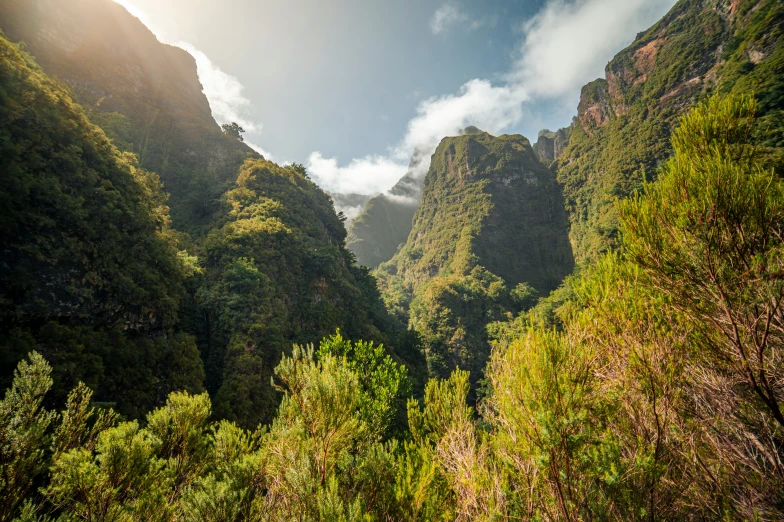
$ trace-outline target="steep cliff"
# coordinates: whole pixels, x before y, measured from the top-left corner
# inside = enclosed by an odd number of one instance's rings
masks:
[[[682,0],[660,21],[642,34],[627,48],[616,55],[606,68],[606,78],[596,80],[583,88],[576,118],[570,129],[569,144],[557,159],[554,168],[564,188],[564,196],[571,223],[571,239],[577,261],[586,261],[607,250],[617,248],[618,218],[615,202],[627,196],[655,177],[658,165],[671,154],[670,135],[679,117],[697,103],[714,93],[752,93],[758,98],[760,114],[757,141],[769,151],[768,163],[782,167],[781,157],[774,147],[784,143],[784,97],[780,81],[784,74],[784,6],[778,0]]]
[[[360,265],[375,268],[383,262],[390,260],[407,238],[411,230],[413,217],[420,203],[424,181],[424,177],[429,165],[430,153],[418,147],[412,155],[407,172],[392,189],[369,200],[360,214],[350,225],[347,247],[354,252]],[[460,135],[482,134],[481,130],[472,125],[460,131]]]
[[[443,139],[433,156],[424,184],[421,204],[414,217],[412,229],[406,242],[390,261],[381,265],[377,272],[384,295],[391,310],[404,317],[408,314],[412,325],[423,338],[431,374],[445,376],[455,367],[470,369],[474,380],[480,378],[489,350],[486,334],[486,325],[524,307],[535,292],[544,294],[557,287],[574,266],[568,238],[568,222],[564,211],[561,189],[552,173],[538,161],[528,140],[519,135],[492,136],[486,132]]]
[[[191,232],[202,232],[216,210],[214,202],[236,179],[237,170],[248,154],[259,156],[248,147],[234,138],[225,135],[213,118],[197,74],[195,59],[184,50],[163,44],[137,19],[111,0],[8,0],[0,3],[0,29],[13,41],[21,41],[48,75],[58,78],[69,86],[77,101],[83,105],[92,121],[103,128],[119,148],[136,154],[142,167],[159,175],[171,197],[172,220],[177,228]]]

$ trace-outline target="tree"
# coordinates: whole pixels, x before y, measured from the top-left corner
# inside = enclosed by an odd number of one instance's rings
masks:
[[[245,131],[240,125],[235,122],[230,123],[221,125],[223,132],[227,135],[233,137],[242,142],[244,142],[244,139],[242,135]]]

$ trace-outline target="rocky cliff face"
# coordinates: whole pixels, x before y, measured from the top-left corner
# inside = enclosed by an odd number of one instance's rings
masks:
[[[535,153],[540,162],[547,166],[560,156],[565,148],[568,144],[571,133],[571,127],[560,129],[556,132],[552,132],[546,129],[540,131],[537,141],[533,147]]]
[[[24,41],[27,49],[47,73],[65,82],[88,113],[92,121],[102,127],[118,147],[136,154],[142,167],[158,173],[171,196],[170,204],[175,225],[189,231],[200,231],[211,218],[214,211],[212,202],[234,182],[238,168],[248,154],[258,155],[237,140],[224,135],[214,119],[198,78],[194,59],[184,50],[163,44],[137,19],[111,0],[8,0],[0,4],[0,28],[13,41]]]
[[[577,261],[585,261],[616,247],[618,218],[614,201],[628,195],[656,176],[657,166],[671,154],[669,137],[680,115],[711,94],[735,92],[754,94],[760,103],[762,114],[758,143],[771,149],[784,137],[782,82],[784,75],[783,5],[777,0],[681,0],[665,17],[618,54],[607,66],[605,78],[596,80],[583,88],[576,118],[570,129],[569,144],[553,165],[562,186],[571,223],[571,240]],[[781,164],[781,159],[770,156],[771,164]],[[546,142],[541,157],[549,158]]]
[[[413,216],[420,203],[424,180],[424,176],[429,164],[429,152],[418,149],[413,153],[407,174],[389,191],[371,198],[349,229],[347,245],[356,255],[358,263],[371,268],[375,268],[384,262],[390,260],[407,238],[411,230]],[[468,126],[460,131],[460,135],[480,135],[484,132],[474,126]]]
[[[415,289],[449,268],[455,254],[458,241],[466,229],[472,233],[471,249],[478,263],[513,285],[526,281],[543,293],[555,288],[572,269],[571,254],[567,238],[568,227],[559,187],[552,173],[538,161],[528,140],[519,135],[492,136],[487,133],[444,138],[434,154],[424,184],[421,204],[414,217],[413,226],[406,243],[383,270],[393,270],[407,285]]]

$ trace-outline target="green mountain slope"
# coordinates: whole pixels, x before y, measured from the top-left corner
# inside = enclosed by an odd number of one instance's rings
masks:
[[[583,87],[577,118],[571,127],[569,144],[554,166],[563,188],[571,223],[571,237],[576,259],[580,261],[595,258],[597,254],[616,247],[618,239],[618,217],[615,202],[631,193],[656,175],[657,166],[671,154],[670,135],[679,116],[712,93],[753,93],[759,101],[758,141],[770,149],[784,143],[784,96],[778,79],[784,76],[784,6],[778,0],[682,0],[663,19],[639,37],[608,64],[605,77]],[[770,155],[769,162],[781,165],[780,152]]]
[[[485,329],[487,324],[525,306],[534,291],[544,294],[557,287],[574,266],[568,238],[568,225],[560,189],[553,174],[538,161],[528,141],[520,135],[494,137],[486,132],[443,139],[435,153],[425,180],[421,204],[415,215],[412,229],[407,241],[397,254],[377,270],[387,305],[403,319],[410,313],[410,323],[423,337],[431,375],[446,376],[457,366],[471,370],[474,381],[480,377],[489,351]]]
[[[7,383],[14,363],[32,348],[46,355],[55,367],[55,395],[60,398],[81,379],[97,390],[99,400],[115,401],[120,412],[132,415],[147,411],[174,389],[201,390],[203,372],[193,338],[176,331],[179,303],[185,293],[183,271],[167,227],[166,199],[156,175],[138,169],[133,156],[119,152],[97,126],[93,126],[62,84],[48,78],[32,60],[0,34],[0,153],[3,181],[0,185],[0,249],[0,348],[3,385]]]
[[[209,105],[197,77],[195,59],[184,50],[163,44],[137,19],[111,0],[7,0],[0,3],[0,27],[12,41],[24,41],[27,49],[47,74],[63,81],[70,87],[76,100],[85,107],[92,121],[103,128],[119,148],[136,154],[142,167],[158,174],[171,195],[170,204],[175,228],[189,232],[204,232],[215,210],[215,202],[234,182],[238,169],[248,154],[259,156],[238,140],[224,134],[212,117]]]
[[[293,344],[314,342],[339,328],[347,337],[389,342],[390,321],[381,303],[375,281],[366,270],[356,267],[345,245],[346,231],[336,214],[329,196],[308,179],[301,168],[280,166],[265,160],[248,160],[242,168],[235,188],[224,196],[229,210],[201,244],[201,261],[204,268],[203,282],[197,293],[207,318],[204,327],[204,356],[207,363],[208,388],[215,393],[217,413],[251,427],[271,419],[277,407],[277,397],[270,383],[272,371],[280,358]]]

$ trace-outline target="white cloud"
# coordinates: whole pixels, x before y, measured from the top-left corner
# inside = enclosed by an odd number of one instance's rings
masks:
[[[338,193],[350,193],[373,194],[390,187],[406,173],[407,167],[407,162],[401,162],[387,156],[369,156],[352,160],[347,166],[339,166],[336,158],[326,158],[318,151],[310,154],[305,166],[310,176],[325,190]]]
[[[452,27],[467,22],[469,18],[454,2],[446,2],[437,9],[430,20],[430,28],[433,34],[438,35],[446,33]]]
[[[436,147],[443,137],[456,134],[468,125],[474,125],[487,132],[497,133],[520,121],[522,114],[521,103],[529,98],[524,89],[516,85],[494,86],[487,80],[474,79],[463,85],[457,94],[431,98],[420,103],[417,109],[417,116],[409,122],[405,137],[395,149],[395,156],[401,159],[407,159],[416,146],[431,151]]]
[[[551,0],[538,14],[524,25],[519,54],[502,85],[493,85],[489,80],[475,79],[464,84],[457,93],[428,99],[419,104],[416,115],[408,124],[406,134],[385,156],[375,156],[369,164],[366,159],[352,161],[347,167],[340,167],[335,158],[327,159],[316,153],[318,160],[309,167],[314,178],[345,187],[345,191],[387,191],[394,183],[391,169],[378,169],[380,165],[403,165],[417,147],[425,151],[425,159],[416,171],[421,175],[429,166],[429,157],[443,137],[457,134],[460,129],[472,125],[496,135],[521,122],[523,115],[522,104],[548,98],[563,98],[571,104],[585,83],[603,75],[604,67],[623,46],[631,43],[638,32],[648,28],[666,13],[676,0]],[[466,22],[467,18],[450,2],[439,7],[431,22],[431,30],[436,34],[441,34],[453,25]]]

